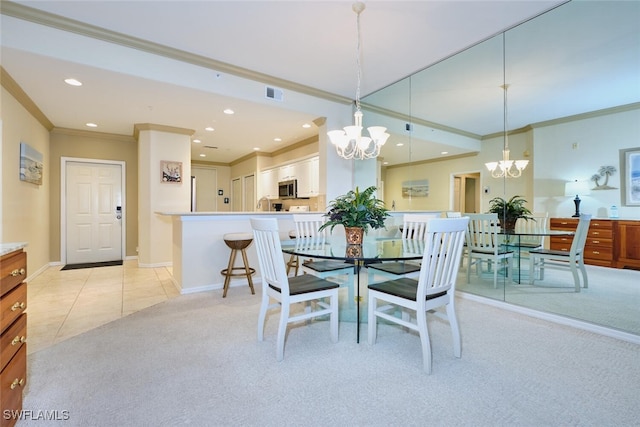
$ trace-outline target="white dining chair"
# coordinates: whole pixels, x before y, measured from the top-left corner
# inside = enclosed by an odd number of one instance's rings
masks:
[[[262,283],[262,297],[258,320],[258,340],[263,342],[267,312],[271,309],[280,307],[280,318],[278,324],[276,351],[277,360],[281,361],[284,357],[284,347],[288,324],[323,316],[329,315],[329,322],[331,339],[334,343],[338,341],[338,284],[312,275],[302,275],[289,278],[287,274],[280,241],[277,219],[273,218],[252,218],[250,222],[253,230],[255,246],[257,251]],[[292,304],[313,302],[317,304],[305,304],[304,310],[292,311]],[[271,300],[276,301],[272,305]]]
[[[369,283],[373,283],[376,273],[388,277],[397,277],[401,276],[410,277],[417,277],[420,270],[420,265],[419,261],[391,261],[387,262],[372,263],[367,265]],[[404,214],[403,219],[402,232],[403,246],[408,248],[415,247],[411,241],[423,241],[426,235],[428,222],[433,219],[441,215],[434,213],[427,213],[425,214]]]
[[[513,251],[508,249],[503,245],[499,234],[500,228],[498,224],[498,217],[496,213],[489,213],[487,214],[466,214],[469,218],[469,222],[466,241],[467,260],[467,283],[470,283],[470,277],[471,271],[474,265],[476,266],[476,273],[480,277],[483,271],[482,267],[485,262],[487,266],[486,271],[493,273],[494,288],[497,288],[497,277],[499,270],[504,269],[507,278],[512,268]]]
[[[418,279],[402,278],[368,285],[368,343],[374,345],[377,338],[378,318],[406,327],[419,333],[423,356],[423,368],[427,373],[431,373],[432,359],[431,346],[427,324],[427,313],[431,313],[448,321],[451,329],[455,357],[461,358],[461,338],[455,310],[455,288],[457,273],[469,220],[468,216],[463,218],[442,218],[429,221],[424,242],[425,246]],[[402,313],[401,317],[396,317],[395,312],[399,309]],[[434,309],[445,307],[445,313]]]
[[[532,286],[536,280],[544,280],[544,269],[549,268],[568,270],[572,272],[575,288],[575,292],[580,292],[581,286],[578,270],[581,272],[583,280],[583,287],[588,289],[588,279],[587,272],[585,267],[583,254],[588,234],[588,231],[591,219],[591,215],[581,214],[572,243],[569,251],[548,250],[542,249],[533,250],[529,252],[530,259],[529,264],[530,279],[529,282]]]

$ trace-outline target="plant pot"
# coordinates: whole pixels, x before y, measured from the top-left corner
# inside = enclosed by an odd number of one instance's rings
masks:
[[[345,256],[348,258],[360,258],[362,255],[362,245],[360,244],[351,244],[346,246]]]
[[[517,218],[507,218],[505,219],[500,221],[500,225],[503,232],[514,232],[516,224]]]
[[[348,245],[361,245],[363,241],[364,229],[361,227],[345,227],[345,232],[346,240]]]

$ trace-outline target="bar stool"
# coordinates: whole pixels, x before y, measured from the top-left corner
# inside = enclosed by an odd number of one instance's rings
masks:
[[[231,277],[238,276],[246,276],[252,294],[255,294],[255,292],[251,276],[255,273],[255,268],[250,268],[246,254],[246,249],[253,241],[253,233],[228,233],[223,235],[223,238],[226,244],[231,250],[228,266],[226,269],[221,270],[221,274],[225,276],[223,291],[223,298],[226,297],[227,291],[230,283]],[[240,267],[234,267],[235,259],[238,251],[242,252],[241,253],[244,265]],[[241,272],[234,272],[234,271],[241,270]]]
[[[294,255],[291,255],[286,265],[286,272],[288,276],[289,274],[291,269],[294,268],[294,276],[298,276],[299,266],[299,260],[298,256]],[[297,239],[297,235],[296,230],[291,230],[289,233],[289,238],[293,239]]]

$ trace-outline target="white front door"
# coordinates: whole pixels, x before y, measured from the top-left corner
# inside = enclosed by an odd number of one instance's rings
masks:
[[[87,263],[122,260],[122,224],[123,220],[122,189],[122,165],[78,162],[66,162],[66,217],[66,264]]]

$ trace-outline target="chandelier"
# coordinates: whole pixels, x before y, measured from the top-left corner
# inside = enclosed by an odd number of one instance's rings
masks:
[[[344,130],[331,130],[327,134],[331,142],[336,148],[337,154],[344,159],[368,159],[377,157],[380,153],[381,148],[385,143],[390,135],[386,132],[386,128],[381,126],[374,126],[366,128],[370,136],[362,136],[362,122],[363,114],[361,110],[360,101],[361,70],[360,63],[360,14],[365,8],[365,4],[361,2],[357,2],[352,5],[352,10],[356,13],[357,35],[356,61],[357,69],[357,85],[355,102],[356,110],[354,114],[354,125],[344,127]]]
[[[503,92],[504,104],[503,108],[504,114],[504,147],[502,160],[494,162],[488,162],[484,164],[490,172],[493,178],[517,178],[521,176],[523,170],[525,169],[529,162],[528,160],[511,160],[508,139],[507,92],[509,85],[505,84],[500,87],[505,91]]]

